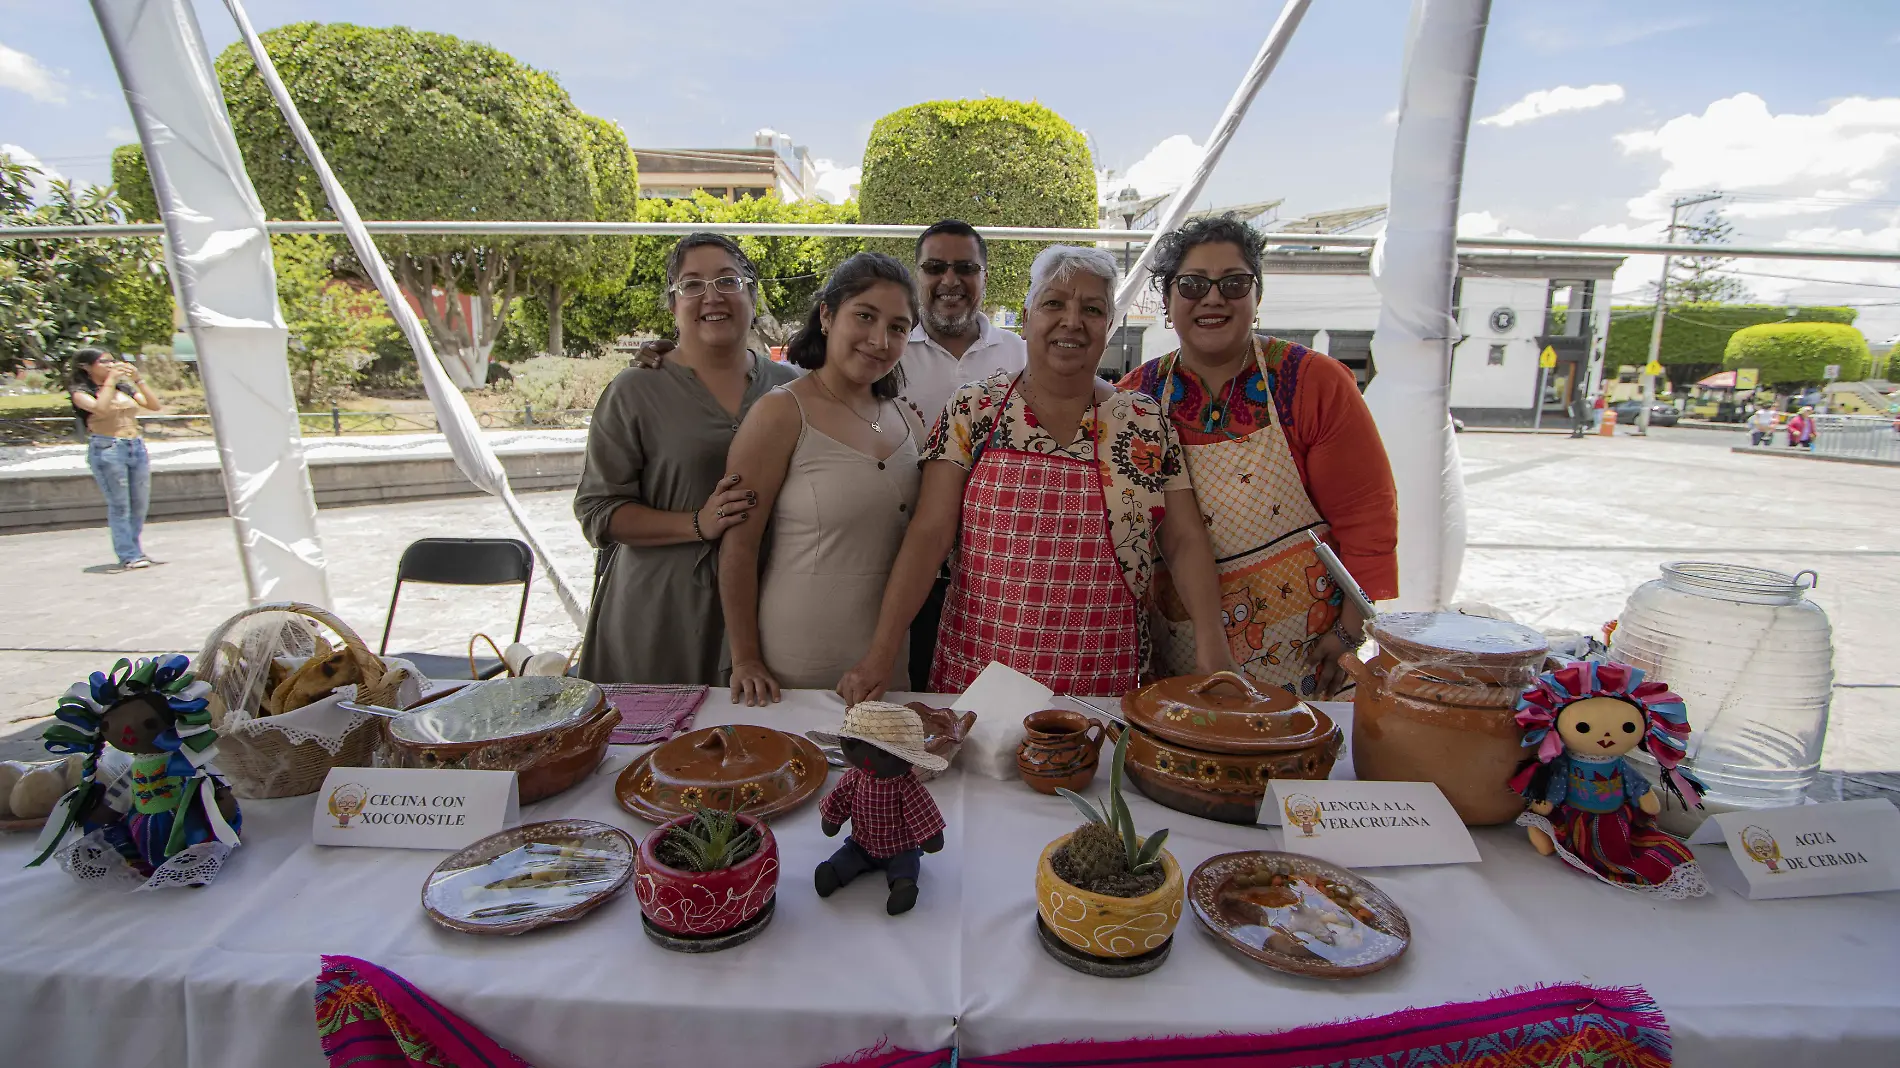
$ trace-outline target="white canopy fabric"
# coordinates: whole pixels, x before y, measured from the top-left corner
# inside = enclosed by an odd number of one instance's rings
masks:
[[[1452,349],[1460,334],[1451,310],[1456,268],[1455,230],[1472,102],[1490,5],[1489,0],[1415,0],[1407,44],[1386,229],[1373,251],[1371,268],[1383,302],[1372,344],[1378,371],[1365,394],[1391,461],[1398,492],[1400,592],[1394,608],[1438,610],[1453,600],[1461,569],[1466,533],[1464,483],[1448,405]]]
[[[243,165],[190,0],[93,0],[93,8],[137,126],[167,234],[167,260],[195,347],[251,602],[289,600],[329,607],[330,597],[286,354],[287,332],[279,310],[264,213]]]
[[[504,468],[484,437],[466,401],[441,364],[417,316],[401,293],[348,195],[335,176],[296,107],[239,0],[225,0],[259,72],[306,156],[317,172],[329,203],[341,222],[357,258],[371,278],[417,358],[421,378],[457,466],[478,488],[499,498],[542,565],[561,602],[576,626],[585,629],[586,613],[543,544],[543,540],[513,494]]]
[[[1279,61],[1310,4],[1310,0],[1287,0],[1246,74],[1221,114],[1208,138],[1203,154],[1186,183],[1171,195],[1161,213],[1155,228],[1157,235],[1178,228],[1189,213],[1254,98]],[[1128,309],[1132,297],[1146,280],[1157,245],[1150,241],[1123,279],[1114,299],[1115,309]]]

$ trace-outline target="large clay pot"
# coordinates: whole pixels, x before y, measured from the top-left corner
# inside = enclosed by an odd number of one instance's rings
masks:
[[[1124,696],[1122,706],[1131,730],[1126,760],[1127,774],[1141,792],[1162,805],[1196,816],[1228,822],[1254,824],[1271,778],[1327,779],[1344,741],[1343,732],[1327,714],[1278,688],[1259,689],[1250,679],[1232,671],[1203,676],[1182,676],[1154,681]]]
[[[761,843],[750,857],[730,868],[709,872],[684,871],[665,865],[655,856],[658,844],[671,829],[692,822],[690,816],[669,820],[642,840],[635,863],[634,880],[635,893],[642,913],[656,926],[674,934],[697,937],[721,934],[753,919],[774,898],[780,867],[776,839],[767,825],[750,815],[738,814],[737,819],[760,834]]]
[[[1050,859],[1071,837],[1065,835],[1044,847],[1036,872],[1037,907],[1044,924],[1066,944],[1088,955],[1112,959],[1140,956],[1160,948],[1171,936],[1180,918],[1184,896],[1184,879],[1175,858],[1163,848],[1160,858],[1167,875],[1160,889],[1137,898],[1120,898],[1097,894],[1074,886],[1057,877]]]
[[[1509,823],[1525,808],[1525,800],[1506,785],[1519,763],[1530,754],[1521,745],[1524,732],[1515,722],[1515,705],[1522,691],[1534,680],[1548,650],[1541,633],[1513,623],[1447,612],[1383,614],[1369,628],[1381,651],[1369,664],[1349,655],[1342,662],[1355,677],[1353,757],[1356,774],[1362,780],[1434,782],[1468,826]]]
[[[384,766],[438,770],[499,770],[516,772],[520,805],[529,804],[557,794],[585,779],[601,763],[620,717],[596,684],[575,678],[536,676],[479,681],[419,703],[405,716],[388,721],[382,756]]]
[[[1077,712],[1060,709],[1045,709],[1024,718],[1025,739],[1019,746],[1017,760],[1019,772],[1025,783],[1039,792],[1053,795],[1059,787],[1077,791],[1086,788],[1096,775],[1104,733],[1102,724]]]

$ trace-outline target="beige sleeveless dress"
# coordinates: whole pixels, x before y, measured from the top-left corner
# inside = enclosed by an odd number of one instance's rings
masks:
[[[829,437],[806,422],[800,402],[802,428],[783,485],[774,506],[757,604],[763,661],[782,687],[829,689],[860,660],[871,644],[887,580],[916,504],[920,479],[919,452],[914,426],[905,418],[906,438],[896,451],[881,461]],[[889,688],[908,689],[908,652],[897,656]]]

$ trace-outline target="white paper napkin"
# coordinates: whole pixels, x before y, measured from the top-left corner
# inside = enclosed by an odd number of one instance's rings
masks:
[[[964,744],[960,761],[966,770],[974,770],[993,779],[1008,781],[1018,778],[1017,751],[1024,737],[1023,720],[1027,715],[1053,706],[1053,690],[998,662],[991,662],[969,688],[951,703],[953,710],[978,712],[977,720]]]

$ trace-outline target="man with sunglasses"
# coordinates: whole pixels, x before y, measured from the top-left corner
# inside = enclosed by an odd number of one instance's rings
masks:
[[[966,383],[983,380],[999,372],[1014,376],[1026,367],[1027,347],[1019,334],[993,326],[984,312],[987,271],[987,245],[974,226],[953,218],[929,226],[917,240],[914,278],[921,315],[913,329],[901,361],[905,382],[903,397],[919,411],[926,425],[934,425],[957,389]],[[949,588],[949,572],[943,570],[911,626],[911,679],[928,679],[944,599]]]
[[[993,326],[984,313],[987,272],[987,245],[972,225],[958,220],[943,220],[927,228],[917,241],[914,279],[921,313],[920,322],[913,328],[902,362],[906,383],[904,397],[917,407],[927,424],[933,424],[958,386],[1002,372],[1014,375],[1026,365],[1026,347],[1019,335]]]

